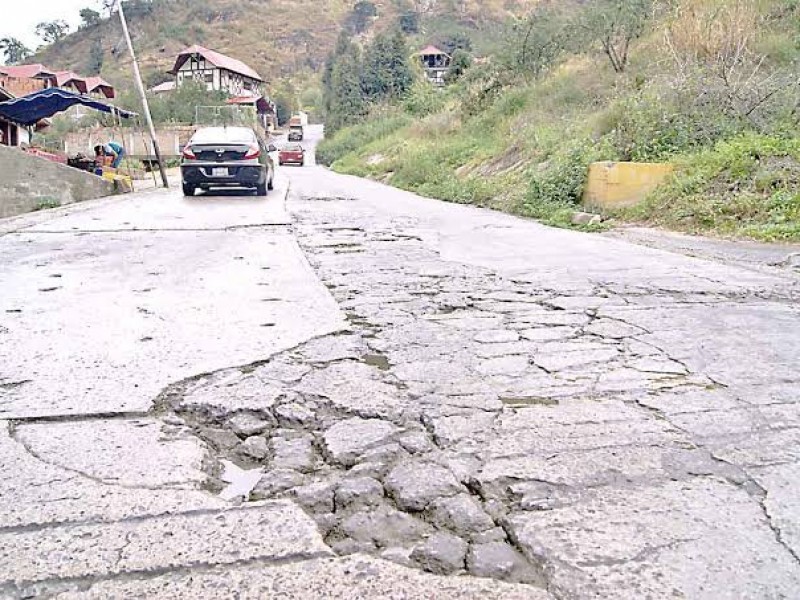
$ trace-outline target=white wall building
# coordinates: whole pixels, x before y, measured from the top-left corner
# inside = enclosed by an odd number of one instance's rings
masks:
[[[232,96],[257,96],[262,94],[262,88],[265,82],[259,74],[245,63],[209,49],[195,45],[184,50],[178,55],[175,65],[170,73],[174,75],[176,86],[180,86],[187,81],[195,81],[204,83],[209,91],[223,91]]]

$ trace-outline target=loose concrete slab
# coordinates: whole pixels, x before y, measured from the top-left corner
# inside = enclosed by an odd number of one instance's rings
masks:
[[[158,419],[143,419],[75,421],[56,423],[23,424],[16,427],[15,437],[30,453],[49,464],[103,483],[133,488],[151,488],[198,489],[207,476],[201,468],[207,451],[202,443],[185,428],[167,426]]]
[[[698,478],[688,481],[666,483],[660,486],[628,489],[601,489],[586,494],[576,505],[549,511],[521,514],[510,519],[511,532],[526,551],[540,558],[552,572],[552,582],[562,595],[572,598],[609,597],[622,598],[662,597],[665,593],[690,598],[768,598],[793,596],[800,582],[800,564],[776,538],[757,500],[733,485],[711,478]]]
[[[277,598],[312,600],[365,600],[379,598],[395,600],[482,600],[486,598],[501,600],[552,600],[552,596],[542,589],[525,585],[512,585],[484,579],[435,576],[399,566],[389,562],[364,556],[354,556],[342,559],[320,559],[273,566],[263,564],[214,570],[197,570],[192,573],[171,573],[148,579],[109,580],[95,584],[84,591],[67,592],[57,596],[58,600],[73,600],[88,598],[129,597],[157,597],[165,599],[191,598],[206,599],[234,596],[244,599]]]
[[[316,557],[331,553],[320,537],[313,522],[297,507],[287,502],[274,502],[221,511],[188,513],[139,519],[46,527],[35,530],[0,534],[0,561],[4,566],[0,581],[0,591],[25,590],[45,591],[48,584],[58,580],[101,579],[119,575],[203,565],[233,564],[254,559],[279,559]]]
[[[226,506],[223,502],[200,490],[166,488],[125,487],[119,482],[161,484],[181,480],[188,473],[193,478],[193,464],[178,465],[170,458],[165,465],[148,461],[149,456],[159,457],[159,451],[143,442],[135,453],[118,462],[112,471],[99,453],[97,466],[90,463],[90,443],[82,446],[80,437],[66,440],[67,446],[53,448],[40,458],[30,453],[24,445],[10,436],[7,422],[0,423],[0,532],[22,527],[30,527],[47,524],[103,520],[128,519],[190,511],[220,509]],[[109,478],[105,481],[69,469],[70,464]],[[47,438],[47,428],[37,425],[36,438]],[[125,473],[128,461],[134,466],[131,476]],[[75,459],[70,450],[74,444],[77,452]],[[86,452],[81,459],[81,446]],[[87,425],[84,434],[92,427]],[[144,477],[136,475],[137,469]]]

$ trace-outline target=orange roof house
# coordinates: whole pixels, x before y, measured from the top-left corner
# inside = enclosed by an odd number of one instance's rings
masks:
[[[0,85],[18,97],[24,96],[48,88],[57,87],[77,92],[77,93],[114,98],[116,94],[113,86],[100,77],[83,77],[71,71],[54,71],[40,64],[30,64],[32,65],[0,66]]]

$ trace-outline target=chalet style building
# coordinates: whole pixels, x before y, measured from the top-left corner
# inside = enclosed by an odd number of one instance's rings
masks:
[[[176,87],[180,87],[185,81],[197,81],[205,84],[209,91],[222,91],[233,97],[252,96],[260,96],[265,83],[262,77],[253,69],[244,63],[238,60],[195,44],[180,53],[170,74],[174,75]]]
[[[441,49],[431,45],[427,47],[418,53],[423,68],[430,83],[436,86],[444,86],[446,83],[446,76],[450,69],[452,57]]]

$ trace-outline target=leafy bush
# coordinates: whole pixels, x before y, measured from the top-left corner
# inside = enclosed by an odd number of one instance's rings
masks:
[[[402,106],[405,111],[409,114],[416,117],[423,117],[439,111],[443,108],[446,102],[446,96],[438,90],[426,82],[416,81],[403,101]]]
[[[533,169],[530,174],[530,184],[525,204],[532,211],[536,211],[538,205],[547,205],[576,206],[580,204],[586,182],[589,165],[597,160],[612,160],[617,157],[607,138],[598,143],[590,139],[578,139],[562,147],[545,162]]]

